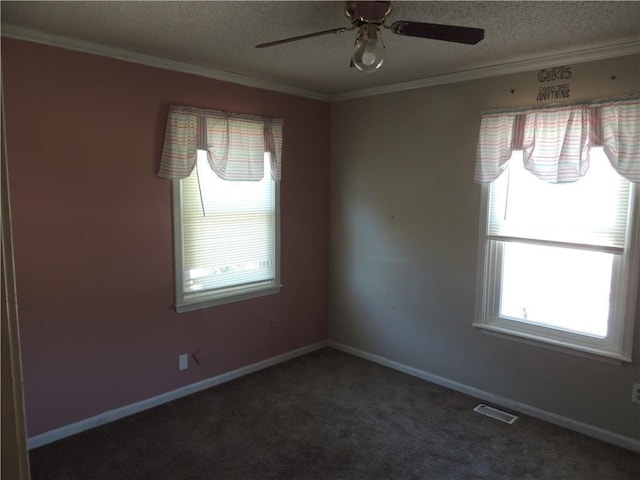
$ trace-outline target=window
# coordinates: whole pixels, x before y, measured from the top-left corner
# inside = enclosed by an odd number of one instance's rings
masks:
[[[279,231],[278,198],[279,183],[272,180],[270,154],[264,153],[264,177],[259,181],[228,181],[220,179],[209,166],[206,151],[198,150],[196,166],[191,175],[184,179],[174,181],[174,224],[176,252],[176,294],[178,311],[185,311],[277,292],[280,288],[278,235]]]
[[[545,183],[524,168],[522,151],[514,151],[503,173],[493,182],[483,186],[483,222],[480,230],[480,270],[478,317],[474,325],[486,330],[631,362],[631,346],[638,273],[638,200],[635,196],[635,185],[616,172],[601,148],[591,148],[589,169],[583,179],[570,183]]]
[[[232,113],[186,106],[170,106],[158,176],[172,181],[175,272],[175,306],[178,313],[280,292],[279,225],[279,201],[284,121],[279,119]]]

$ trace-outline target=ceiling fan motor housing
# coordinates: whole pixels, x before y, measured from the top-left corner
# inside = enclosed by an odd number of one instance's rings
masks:
[[[369,23],[382,24],[386,18],[390,13],[392,9],[390,1],[347,1],[345,7],[345,15],[350,19],[353,24],[357,25]]]

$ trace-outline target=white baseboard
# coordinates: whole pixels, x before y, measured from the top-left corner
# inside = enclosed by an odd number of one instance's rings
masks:
[[[479,399],[489,403],[529,415],[539,419],[580,433],[617,446],[640,453],[640,441],[569,418],[531,406],[527,404],[500,396],[409,366],[330,340],[326,344],[330,347],[402,372]]]
[[[526,414],[531,416],[578,432],[605,442],[640,453],[640,441],[559,415],[516,401],[506,398],[406,365],[333,341],[322,341],[195,383],[133,404],[128,405],[52,430],[28,438],[28,448],[33,449],[64,438],[105,424],[226,382],[306,354],[327,346],[422,379],[502,407]]]
[[[174,400],[258,371],[306,354],[327,346],[327,342],[322,341],[231,371],[141,401],[99,414],[95,416],[33,436],[29,438],[27,444],[29,449],[36,448],[61,439],[149,409]]]

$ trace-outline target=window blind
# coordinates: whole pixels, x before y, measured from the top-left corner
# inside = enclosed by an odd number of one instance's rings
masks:
[[[601,148],[593,148],[589,173],[578,182],[563,184],[552,184],[540,181],[524,168],[521,151],[514,152],[507,171],[492,183],[488,219],[488,236],[493,239],[516,238],[573,244],[622,250],[626,241],[626,228],[630,195],[630,182],[616,173],[610,165]]]
[[[190,176],[182,180],[181,190],[183,234],[183,289],[185,297],[232,288],[241,291],[244,287],[253,286],[257,283],[274,283],[276,274],[276,261],[275,182],[270,175],[271,165],[269,153],[264,154],[264,175],[261,181],[226,181],[219,178],[209,167],[206,151],[199,150],[195,169]]]

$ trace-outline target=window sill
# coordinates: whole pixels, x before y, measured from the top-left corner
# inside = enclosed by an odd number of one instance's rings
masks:
[[[625,356],[610,352],[578,345],[533,334],[525,333],[477,322],[472,325],[480,329],[481,333],[492,336],[558,352],[590,359],[614,365],[621,366],[623,362],[632,362],[631,358]]]
[[[176,304],[175,308],[177,313],[183,313],[230,303],[238,302],[250,299],[279,293],[282,287],[282,284],[264,286],[250,290],[239,291],[235,293],[227,292],[215,295],[208,294],[204,294],[200,296],[193,295],[188,301],[184,301]]]

